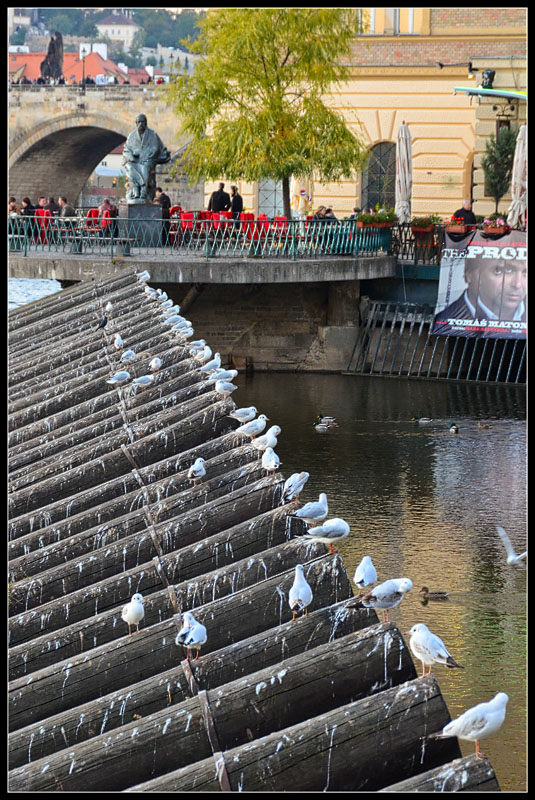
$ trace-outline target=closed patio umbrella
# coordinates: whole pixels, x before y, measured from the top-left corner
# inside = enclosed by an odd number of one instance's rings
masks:
[[[398,217],[400,223],[409,222],[411,218],[412,171],[412,140],[410,131],[404,120],[399,128],[396,145],[396,171],[395,194],[395,212]]]
[[[304,219],[310,208],[313,199],[312,182],[311,178],[296,177],[292,175],[290,183],[290,203],[292,210],[297,211],[297,218]]]
[[[524,124],[520,126],[516,142],[511,181],[511,191],[512,201],[509,207],[507,221],[508,225],[513,228],[518,225],[525,222],[524,216],[527,204],[527,126]]]

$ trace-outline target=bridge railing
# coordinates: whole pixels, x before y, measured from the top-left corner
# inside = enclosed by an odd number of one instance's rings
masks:
[[[164,258],[173,256],[286,258],[291,259],[337,256],[392,255],[393,228],[359,228],[354,220],[317,221],[257,220],[198,219],[192,214],[192,218],[167,220],[114,218],[106,220],[81,218],[41,217],[13,217],[9,219],[9,249],[25,255],[35,252],[101,256],[128,255],[157,255]]]

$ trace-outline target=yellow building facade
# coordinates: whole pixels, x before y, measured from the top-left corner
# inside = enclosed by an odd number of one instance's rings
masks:
[[[484,196],[484,178],[480,163],[488,136],[504,124],[516,127],[526,121],[526,104],[524,100],[507,102],[494,98],[479,98],[453,92],[456,86],[476,87],[481,83],[483,70],[495,71],[493,89],[526,91],[526,43],[527,25],[525,8],[369,8],[360,10],[364,33],[356,35],[350,63],[351,79],[324,98],[333,108],[343,113],[350,128],[361,135],[369,150],[391,160],[399,126],[404,120],[411,131],[413,166],[412,215],[437,213],[447,218],[467,199],[472,199],[475,214],[487,214],[494,211],[494,199]],[[313,178],[313,208],[323,205],[330,206],[339,219],[348,216],[354,208],[368,206],[367,174],[357,174],[339,183],[323,183]],[[241,181],[236,183],[248,210],[258,213],[262,202],[262,186]],[[505,213],[510,202],[510,195],[505,195],[498,208]],[[207,201],[217,182],[207,182],[205,188]],[[282,204],[275,190],[274,211],[282,211]]]

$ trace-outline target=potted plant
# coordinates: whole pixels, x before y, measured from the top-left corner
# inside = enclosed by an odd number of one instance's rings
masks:
[[[357,227],[371,227],[375,228],[392,227],[397,220],[397,216],[393,208],[387,211],[386,209],[381,208],[377,203],[375,212],[364,213],[360,213],[357,218]]]
[[[456,217],[452,216],[450,223],[447,223],[445,228],[446,232],[450,233],[465,234],[472,227],[464,223],[464,219],[460,217]]]
[[[413,233],[431,233],[434,229],[434,225],[438,223],[443,223],[443,218],[439,215],[435,213],[423,216],[416,216],[411,219],[411,229]]]
[[[503,235],[509,231],[509,227],[503,217],[495,213],[491,215],[483,220],[483,228],[485,233],[490,234],[496,234]]]

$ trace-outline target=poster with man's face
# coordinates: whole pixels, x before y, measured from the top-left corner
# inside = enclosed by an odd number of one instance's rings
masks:
[[[526,339],[526,279],[527,273],[526,236],[524,232],[515,231],[494,240],[482,236],[480,231],[473,231],[459,241],[454,241],[446,232],[444,248],[442,252],[436,313],[431,330],[431,334],[477,337]]]

